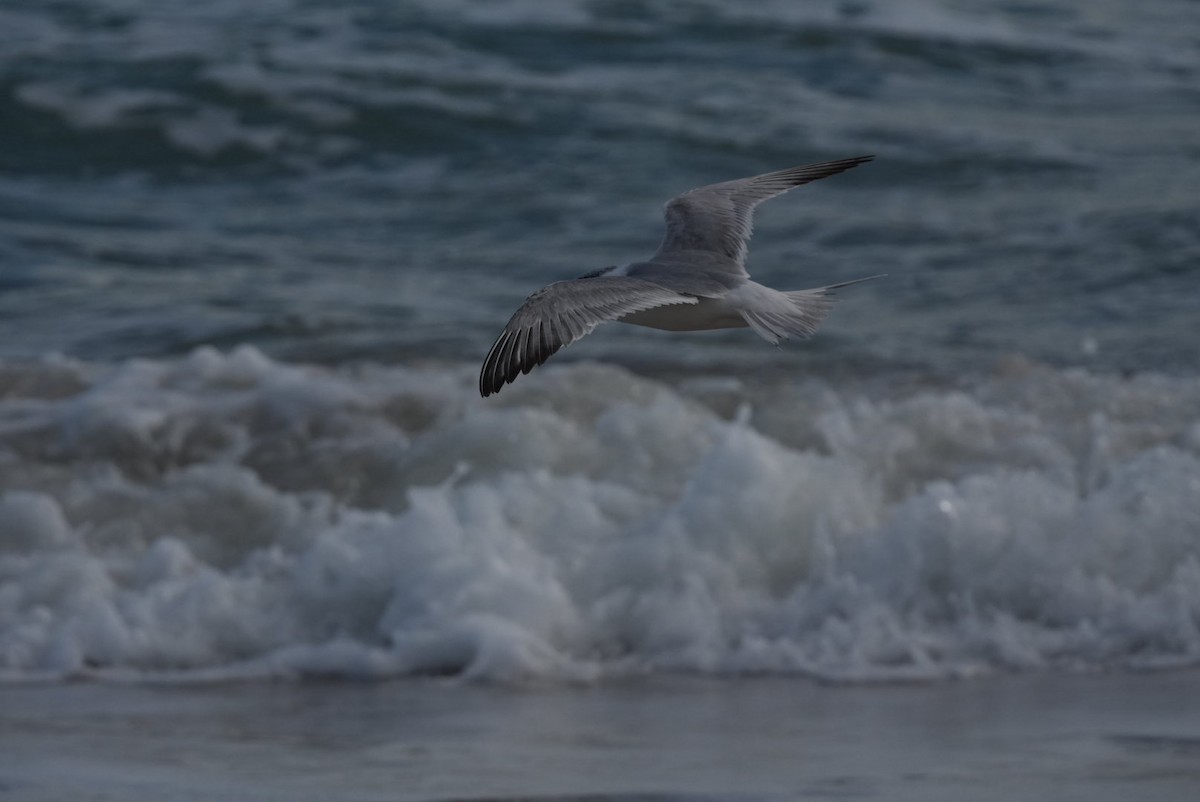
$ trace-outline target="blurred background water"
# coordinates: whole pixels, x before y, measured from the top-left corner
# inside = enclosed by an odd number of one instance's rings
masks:
[[[944,677],[1008,668],[1194,664],[1200,657],[1200,360],[1200,6],[1190,0],[721,2],[717,0],[409,0],[405,2],[8,0],[0,8],[0,666],[8,677],[155,674],[594,676],[646,671],[799,672],[839,678]],[[774,350],[744,330],[684,336],[608,325],[487,403],[475,396],[474,371],[519,301],[545,283],[649,255],[661,239],[661,204],[693,186],[809,162],[868,153],[877,161],[761,206],[748,268],[763,284],[796,289],[885,272],[889,278],[849,290],[815,340]]]
[[[1200,257],[1197,8],[1185,0],[1146,3],[866,2],[401,2],[102,2],[6,3],[0,19],[0,198],[3,232],[0,354],[17,358],[57,351],[88,358],[180,354],[200,344],[254,343],[269,354],[295,359],[477,360],[516,303],[544,282],[641,257],[657,247],[664,200],[692,186],[823,159],[875,152],[875,165],[763,207],[750,267],[766,283],[805,286],[885,271],[889,282],[855,291],[829,332],[809,347],[776,353],[738,332],[686,338],[609,331],[588,354],[723,366],[748,359],[793,367],[816,352],[956,369],[1007,353],[1118,370],[1194,371],[1200,347],[1192,332]]]

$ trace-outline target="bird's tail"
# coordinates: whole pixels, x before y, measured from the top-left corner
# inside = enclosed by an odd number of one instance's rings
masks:
[[[835,299],[834,291],[858,283],[882,277],[882,274],[812,289],[779,292],[769,302],[756,303],[740,311],[747,323],[761,337],[772,344],[795,337],[805,339],[812,336],[831,311]],[[755,300],[768,301],[766,296]]]

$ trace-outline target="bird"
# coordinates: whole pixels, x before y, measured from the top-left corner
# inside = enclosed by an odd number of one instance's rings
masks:
[[[532,294],[514,313],[484,359],[479,378],[480,393],[485,398],[540,365],[559,350],[587,335],[599,324],[612,321],[677,332],[748,327],[772,345],[792,337],[809,338],[832,309],[834,290],[880,277],[872,276],[804,290],[780,291],[752,281],[745,267],[754,209],[759,204],[799,186],[844,172],[874,159],[869,155],[805,165],[695,188],[673,198],[663,207],[667,233],[658,249],[648,260],[594,270],[574,279],[553,282]]]

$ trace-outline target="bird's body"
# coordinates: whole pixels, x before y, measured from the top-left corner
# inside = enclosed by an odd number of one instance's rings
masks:
[[[695,304],[673,304],[632,313],[619,318],[618,322],[674,332],[697,331],[748,327],[746,321],[725,298],[699,298]]]
[[[692,331],[748,327],[772,344],[793,336],[809,337],[832,308],[831,291],[865,279],[803,290],[778,291],[752,281],[743,266],[756,204],[802,184],[842,172],[874,158],[869,156],[815,164],[702,187],[673,198],[664,209],[668,233],[658,251],[649,260],[594,271],[576,279],[556,282],[536,292],[517,310],[487,355],[480,374],[480,394],[488,396],[604,322],[615,321],[671,331]]]

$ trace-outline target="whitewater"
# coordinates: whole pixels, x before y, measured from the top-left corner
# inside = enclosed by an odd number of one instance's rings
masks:
[[[173,680],[451,675],[502,681],[599,679],[660,672],[708,675],[795,674],[839,681],[948,678],[1030,669],[1088,670],[1196,665],[1200,647],[1200,381],[1156,375],[1115,377],[1009,359],[972,384],[791,381],[765,383],[698,377],[667,383],[596,362],[547,367],[491,404],[476,397],[472,367],[318,366],[281,363],[248,346],[225,352],[203,347],[181,358],[100,365],[60,357],[4,366],[0,379],[0,665],[7,680],[88,678]]]

